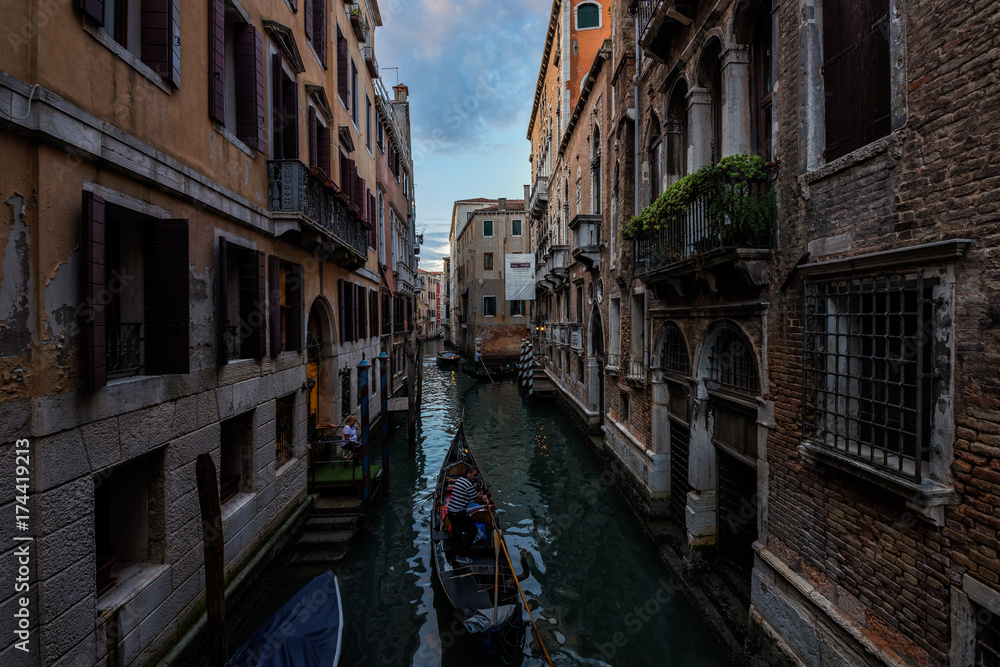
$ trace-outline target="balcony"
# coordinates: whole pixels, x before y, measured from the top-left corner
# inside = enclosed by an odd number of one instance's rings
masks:
[[[685,27],[691,24],[697,4],[692,0],[680,2],[669,0],[630,0],[629,11],[638,18],[639,34],[639,42],[645,53],[656,60],[663,62],[669,53],[671,40]]]
[[[626,373],[626,381],[631,383],[640,384],[644,384],[646,379],[646,369],[644,364],[640,361],[630,361]]]
[[[415,272],[412,270],[408,264],[402,261],[398,261],[394,273],[394,277],[404,285],[412,290],[416,286],[417,281]]]
[[[568,279],[568,268],[570,264],[570,247],[567,245],[553,245],[551,248],[551,255],[546,262],[546,279],[556,286],[562,285]]]
[[[366,65],[370,74],[373,79],[379,79],[379,68],[373,46],[365,46],[363,51]]]
[[[601,237],[601,215],[594,215],[579,214],[568,224],[573,233],[573,245],[572,256],[575,261],[579,261],[594,269],[600,269]]]
[[[364,221],[347,205],[338,198],[334,188],[298,160],[268,160],[268,207],[274,214],[276,236],[289,235],[285,239],[302,247],[320,248],[323,259],[352,270],[364,265],[367,261],[368,235]]]
[[[710,191],[697,196],[687,207],[686,212],[662,219],[657,228],[630,235],[634,243],[633,262],[633,275],[648,284],[727,264],[733,264],[744,270],[758,286],[766,282],[766,261],[770,256],[777,224],[777,210],[774,188],[776,171],[771,169],[765,179],[713,183]]]
[[[529,210],[532,217],[540,219],[547,206],[548,200],[548,177],[536,175],[534,186],[531,193],[529,204]]]
[[[621,362],[621,358],[620,353],[612,352],[607,354],[607,362],[605,366],[605,370],[610,373],[616,373],[620,370]]]
[[[351,24],[357,39],[361,43],[365,43],[367,39],[367,23],[359,3],[352,3],[348,8]]]
[[[567,324],[566,326],[569,332],[569,344],[572,349],[579,354],[583,353],[584,344],[583,327],[584,327],[583,323],[577,322]]]

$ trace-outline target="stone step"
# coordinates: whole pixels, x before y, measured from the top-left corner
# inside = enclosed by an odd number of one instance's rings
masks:
[[[353,515],[345,514],[343,515],[315,515],[309,518],[305,523],[305,530],[356,530],[360,519],[360,515]]]
[[[307,530],[299,538],[298,543],[301,548],[310,548],[314,546],[325,548],[334,545],[345,545],[351,542],[355,535],[354,531],[348,530]]]
[[[297,554],[293,557],[291,563],[300,565],[323,564],[331,564],[340,562],[344,559],[348,550],[348,545],[343,545],[333,548],[299,550]]]
[[[361,514],[361,500],[354,497],[322,497],[317,501],[313,512],[314,516],[355,515]]]

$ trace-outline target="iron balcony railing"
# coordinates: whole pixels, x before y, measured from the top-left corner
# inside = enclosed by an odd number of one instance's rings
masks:
[[[670,268],[694,257],[710,253],[752,248],[767,249],[773,246],[777,217],[777,209],[773,186],[775,180],[773,174],[767,181],[755,182],[719,183],[717,187],[732,190],[738,197],[728,199],[733,203],[728,212],[719,212],[710,205],[710,195],[702,195],[692,202],[685,213],[663,220],[657,229],[642,234],[634,240],[634,275],[640,279]],[[767,210],[763,222],[749,223],[738,204],[742,199],[756,205],[756,210]]]
[[[652,20],[656,13],[657,8],[661,5],[664,0],[630,0],[629,8],[632,13],[637,16],[639,33],[636,38],[641,39],[647,31]]]
[[[361,257],[367,257],[368,233],[363,220],[338,199],[331,188],[299,160],[273,160],[268,162],[268,209],[275,212],[299,213],[335,235],[347,246],[358,252]]]
[[[138,373],[142,368],[141,323],[119,323],[117,324],[109,324],[106,329],[106,371],[109,376],[121,377]]]

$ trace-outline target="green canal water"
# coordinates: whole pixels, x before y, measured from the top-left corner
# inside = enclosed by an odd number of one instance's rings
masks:
[[[451,439],[463,416],[468,440],[490,482],[512,558],[524,547],[533,565],[531,577],[523,583],[539,631],[555,665],[676,666],[732,665],[668,574],[631,513],[602,475],[602,470],[581,437],[555,407],[529,404],[519,395],[514,381],[479,384],[456,371],[438,369],[434,362],[435,345],[425,347],[423,401],[415,455],[408,454],[405,425],[392,430],[390,492],[375,509],[370,534],[361,534],[338,571],[345,612],[344,646],[341,666],[462,666],[495,664],[475,639],[466,635],[433,584],[429,527],[433,501],[428,499]],[[284,571],[255,615],[262,622],[322,569],[292,568]],[[537,639],[529,625],[522,666],[545,665]]]

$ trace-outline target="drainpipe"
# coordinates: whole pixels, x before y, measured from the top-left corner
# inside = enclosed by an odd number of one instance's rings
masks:
[[[634,160],[633,169],[634,191],[633,215],[638,214],[640,183],[638,167],[640,152],[640,147],[638,130],[639,81],[640,47],[639,20],[638,11],[635,18],[635,73],[633,78],[634,88],[634,101],[633,105],[634,113]]]

